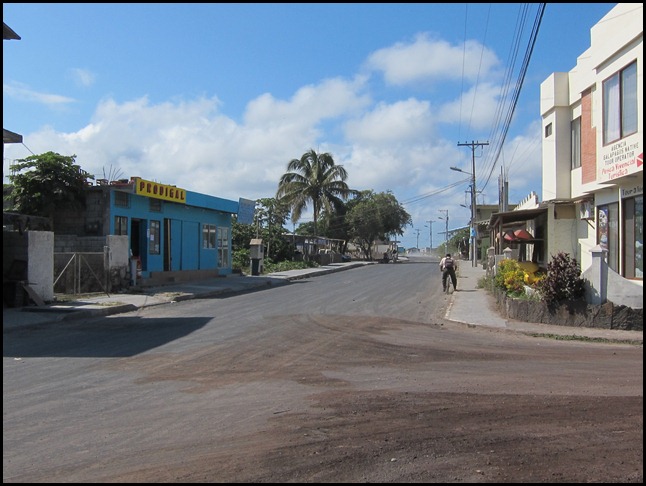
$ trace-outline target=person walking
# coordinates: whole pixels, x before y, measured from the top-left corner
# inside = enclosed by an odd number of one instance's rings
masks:
[[[455,292],[457,289],[457,279],[456,272],[457,262],[452,258],[450,253],[447,253],[445,257],[442,258],[439,265],[442,272],[442,279],[443,291],[446,291],[447,285],[448,285],[447,278],[450,277]]]

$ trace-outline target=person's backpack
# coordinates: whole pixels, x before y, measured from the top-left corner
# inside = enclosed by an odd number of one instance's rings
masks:
[[[454,267],[454,262],[452,258],[448,257],[447,257],[444,262],[444,268],[446,269],[450,269]]]

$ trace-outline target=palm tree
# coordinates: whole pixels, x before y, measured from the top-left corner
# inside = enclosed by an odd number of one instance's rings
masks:
[[[294,224],[299,220],[303,211],[307,209],[309,203],[312,203],[314,231],[317,232],[317,219],[323,210],[329,213],[333,212],[336,205],[347,199],[353,192],[346,183],[347,173],[343,166],[336,165],[332,156],[328,153],[318,154],[312,149],[302,155],[300,159],[292,159],[288,164],[286,173],[282,175],[278,187],[276,198],[286,203],[292,212],[291,219]]]

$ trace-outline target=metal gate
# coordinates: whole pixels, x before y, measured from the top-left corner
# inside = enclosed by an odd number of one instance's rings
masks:
[[[75,294],[96,293],[100,292],[108,294],[109,283],[109,277],[107,257],[107,252],[62,252],[60,253],[54,252],[54,292],[62,294]]]

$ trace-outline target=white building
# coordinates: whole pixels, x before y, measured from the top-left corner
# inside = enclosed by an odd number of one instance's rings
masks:
[[[600,247],[607,252],[608,267],[626,283],[643,285],[643,3],[619,3],[592,28],[590,47],[577,58],[576,65],[571,71],[553,73],[541,84],[540,103],[542,119],[543,203],[553,203],[552,208],[574,206],[574,217],[568,217],[567,211],[562,212],[563,217],[548,213],[548,228],[551,248],[570,253],[579,261],[583,270],[592,264],[592,249]]]

